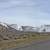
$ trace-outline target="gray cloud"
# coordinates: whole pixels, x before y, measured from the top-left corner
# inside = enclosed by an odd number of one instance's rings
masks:
[[[43,21],[44,21],[45,24],[47,22],[49,23],[48,20],[50,20],[50,0],[0,0],[0,16],[4,16],[0,18],[6,19],[5,22],[7,21],[10,22],[11,21],[12,22],[14,20],[15,23],[15,20],[22,23],[23,20],[23,23],[33,23],[35,21],[35,23],[38,23],[39,22],[40,23],[40,22],[43,23]],[[6,19],[6,17],[9,17]],[[1,21],[4,21],[1,19]],[[18,19],[21,19],[20,21]],[[18,18],[16,19],[16,18]],[[42,21],[42,20],[44,20]],[[45,22],[45,21],[47,21]],[[10,19],[11,18],[11,19]],[[23,19],[22,19],[23,18]],[[26,19],[27,19],[27,20]],[[12,21],[11,20],[12,20]],[[25,21],[26,20],[26,21]],[[30,22],[31,21],[31,22]]]
[[[50,14],[50,0],[0,0],[0,10],[4,10],[9,9],[20,7],[32,7],[38,10],[48,13],[49,12]]]
[[[36,4],[34,3],[30,0],[1,0],[3,1],[0,0],[0,9],[3,9],[14,8],[22,6],[22,7],[27,6],[32,6]]]
[[[50,13],[50,0],[32,0],[35,1],[37,3],[36,7],[43,12],[48,13]]]

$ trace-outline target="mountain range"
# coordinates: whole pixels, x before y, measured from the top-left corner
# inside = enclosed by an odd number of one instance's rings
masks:
[[[0,22],[0,41],[2,40],[6,40],[10,39],[8,40],[16,38],[17,34],[20,34],[20,31],[14,28],[14,25],[17,26],[14,24],[12,25],[10,25],[6,23]]]

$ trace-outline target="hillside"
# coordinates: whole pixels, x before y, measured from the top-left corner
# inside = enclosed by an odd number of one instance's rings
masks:
[[[0,22],[0,41],[5,40],[7,40],[14,39],[17,35],[18,34],[21,32],[13,28],[6,24],[2,23],[2,25]]]

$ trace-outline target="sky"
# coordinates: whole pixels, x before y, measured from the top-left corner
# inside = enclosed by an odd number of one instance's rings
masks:
[[[16,24],[21,25],[19,26],[23,25],[36,26],[46,24],[50,24],[50,0],[0,0],[0,22],[6,22],[4,23],[14,24],[12,23]]]

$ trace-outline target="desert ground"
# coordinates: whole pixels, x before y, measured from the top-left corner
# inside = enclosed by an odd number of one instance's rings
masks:
[[[5,39],[0,41],[0,50],[4,50],[14,48],[19,48],[27,46],[31,45],[33,42],[33,44],[39,43],[45,41],[50,40],[50,34],[48,33],[49,34],[45,33],[46,34],[42,33],[43,34],[39,33],[21,33],[23,34],[19,34],[15,36],[14,37],[13,35],[14,39],[10,39],[10,40]],[[45,44],[45,43],[44,42],[44,44]],[[38,44],[38,45],[39,45],[40,44]],[[22,50],[23,49],[21,49],[21,50]],[[19,49],[19,50],[20,50],[20,49]]]

